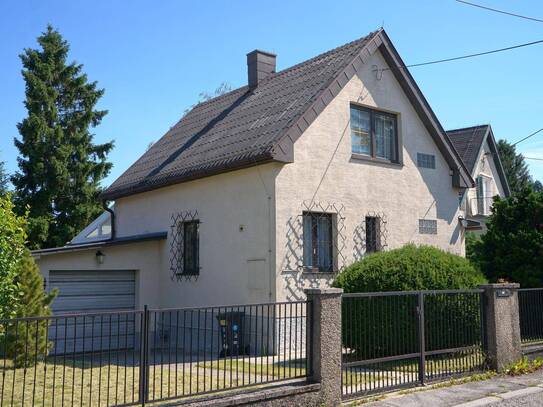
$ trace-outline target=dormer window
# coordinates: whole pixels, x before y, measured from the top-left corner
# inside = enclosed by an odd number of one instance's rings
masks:
[[[397,125],[397,116],[393,114],[351,104],[350,113],[351,139],[352,153],[355,155],[381,161],[398,162],[398,151],[399,147]]]

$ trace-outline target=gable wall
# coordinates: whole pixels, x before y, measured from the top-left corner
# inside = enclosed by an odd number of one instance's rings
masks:
[[[505,195],[504,189],[499,176],[496,165],[487,140],[485,140],[476,162],[473,177],[475,180],[480,174],[491,178],[491,191],[490,196],[498,195],[503,198]],[[477,208],[476,201],[477,193],[475,188],[470,188],[467,193],[467,204],[474,208]]]
[[[458,223],[459,210],[458,189],[453,188],[449,167],[421,121],[390,71],[383,72],[382,80],[378,80],[372,70],[373,64],[383,69],[387,64],[377,51],[359,73],[353,77],[350,81],[294,144],[294,163],[283,166],[276,180],[277,270],[278,299],[301,299],[303,287],[324,285],[335,276],[300,272],[301,256],[301,216],[304,201],[310,201],[322,179],[315,201],[325,206],[329,203],[344,207],[344,239],[338,239],[338,246],[346,245],[341,250],[345,265],[364,255],[363,241],[364,237],[363,227],[366,214],[375,212],[383,214],[386,219],[388,249],[399,247],[409,242],[434,245],[457,254],[464,254],[464,237]],[[349,107],[353,101],[372,107],[399,113],[399,131],[403,140],[403,166],[372,163],[351,158]],[[418,231],[419,218],[438,219],[438,235],[421,235]],[[417,151],[436,155],[436,170],[416,167]],[[330,162],[336,146],[337,151]]]

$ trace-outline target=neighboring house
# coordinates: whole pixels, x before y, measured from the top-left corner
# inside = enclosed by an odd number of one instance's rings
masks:
[[[95,241],[93,229],[64,247],[34,251],[48,286],[60,286],[60,296],[55,303],[56,312],[108,308],[172,307],[264,302],[303,299],[303,288],[326,286],[343,267],[371,252],[399,247],[407,243],[430,244],[460,255],[464,253],[464,230],[458,196],[462,191],[475,186],[474,180],[398,54],[384,30],[382,30],[276,73],[276,55],[256,50],[247,55],[248,85],[195,106],[102,194],[103,201],[115,203],[109,240]],[[107,223],[98,234],[107,235]]]
[[[461,207],[465,212],[467,220],[471,223],[470,227],[476,230],[486,231],[486,219],[491,214],[493,200],[495,196],[503,197],[511,195],[492,130],[491,125],[481,125],[446,131],[457,151],[476,182],[476,186],[463,191],[461,197]]]

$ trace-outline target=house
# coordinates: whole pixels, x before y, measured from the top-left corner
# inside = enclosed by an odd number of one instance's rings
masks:
[[[304,299],[303,288],[327,286],[343,267],[371,252],[399,247],[409,242],[433,245],[460,255],[464,254],[465,214],[459,204],[459,194],[476,186],[472,175],[399,56],[386,32],[382,29],[287,69],[276,71],[276,55],[256,49],[247,55],[248,85],[197,105],[101,194],[107,212],[74,241],[62,247],[34,251],[48,287],[60,287],[55,312],[61,312],[112,308],[171,307],[250,303]]]
[[[468,221],[473,225],[474,230],[486,231],[486,221],[491,212],[494,196],[505,197],[510,195],[510,191],[501,161],[492,129],[490,125],[480,125],[470,127],[446,131],[449,137],[458,153],[470,172],[471,177],[476,181],[476,187],[463,190],[461,198],[461,207],[464,211]]]

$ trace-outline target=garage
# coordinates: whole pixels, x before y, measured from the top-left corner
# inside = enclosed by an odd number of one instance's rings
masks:
[[[49,289],[57,288],[60,292],[52,305],[53,314],[98,312],[116,310],[133,310],[135,306],[135,272],[130,270],[108,270],[92,271],[80,270],[64,271],[49,271]]]
[[[118,313],[110,311],[130,311],[135,309],[135,272],[130,270],[64,270],[60,271],[50,271],[48,289],[58,288],[59,292],[52,305],[53,315],[73,315],[73,317],[65,317],[53,320],[49,330],[49,338],[53,345],[51,354],[91,352],[132,348],[134,344],[135,325],[139,319],[135,314],[126,312]]]

